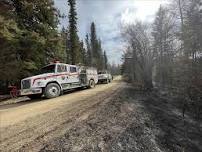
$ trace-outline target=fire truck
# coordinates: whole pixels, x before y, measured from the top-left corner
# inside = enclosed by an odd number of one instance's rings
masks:
[[[88,88],[94,88],[95,86],[98,82],[98,78],[97,69],[92,67],[88,67],[82,66],[72,65],[56,62],[57,63],[53,63],[46,66],[41,69],[39,75],[32,76],[32,77],[25,78],[21,80],[21,86],[20,95],[23,96],[27,96],[31,98],[31,99],[36,98],[40,98],[38,97],[44,96],[47,98],[54,98],[60,96],[64,91],[72,89],[85,87]]]

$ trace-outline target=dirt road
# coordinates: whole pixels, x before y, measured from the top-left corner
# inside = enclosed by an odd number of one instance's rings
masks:
[[[18,150],[24,147],[34,150],[38,150],[42,147],[44,143],[50,140],[63,134],[70,128],[74,125],[83,120],[87,119],[90,114],[96,111],[96,105],[103,104],[109,100],[114,96],[121,91],[122,82],[119,82],[119,77],[110,84],[97,85],[96,88],[72,92],[64,95],[57,98],[45,100],[28,101],[12,105],[0,106],[0,131],[1,141],[0,147],[3,151]]]
[[[101,85],[97,85],[97,87],[93,89],[88,89],[80,91],[73,91],[68,94],[61,96],[57,98],[45,100],[36,100],[32,101],[28,100],[26,102],[14,104],[15,105],[10,105],[2,106],[0,107],[1,121],[0,127],[5,127],[19,122],[29,118],[32,117],[48,112],[61,107],[66,106],[65,108],[71,108],[69,107],[74,106],[76,105],[78,101],[82,101],[84,100],[88,102],[92,97],[97,98],[99,99],[100,95],[104,98],[103,94],[107,93],[107,91],[113,92],[121,85],[117,83],[117,80],[115,80],[114,83],[109,84],[105,85],[106,84]],[[83,101],[82,104],[84,104]],[[116,78],[119,79],[121,78]]]
[[[174,152],[172,151],[198,152],[202,151],[200,141],[202,141],[202,135],[196,126],[196,122],[187,116],[186,125],[186,129],[190,132],[184,133],[183,122],[178,109],[174,107],[175,101],[167,98],[163,98],[152,92],[149,93],[136,90],[133,87],[118,78],[111,83],[104,85],[99,85],[93,89],[75,91],[54,99],[29,101],[24,102],[11,105],[0,106],[0,151],[71,151],[92,151],[115,152],[124,151],[147,152]]]

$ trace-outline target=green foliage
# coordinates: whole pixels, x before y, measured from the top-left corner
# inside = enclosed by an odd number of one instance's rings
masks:
[[[87,33],[85,41],[87,50],[86,55],[87,53],[86,58],[87,56],[87,63],[85,63],[89,66],[92,66],[92,52],[89,40],[89,36]]]
[[[98,70],[102,70],[106,68],[105,63],[106,60],[107,62],[107,58],[106,53],[104,57],[104,55],[102,47],[101,40],[97,38],[96,27],[94,22],[91,23],[90,32],[90,41],[87,34],[86,38],[87,54],[88,54],[87,56],[89,57],[89,61],[90,63],[89,64],[93,66],[98,68]]]
[[[84,49],[84,44],[82,40],[80,43],[81,60],[81,62],[83,65],[87,65],[87,59],[88,61],[87,57],[87,53],[85,47]]]
[[[26,29],[29,31],[34,31],[44,36],[48,36],[50,34],[50,30],[51,30],[57,27],[58,21],[58,16],[57,18],[58,13],[54,6],[53,0],[35,0],[29,1],[31,0],[10,0],[13,2],[13,6],[15,9],[15,11],[16,19],[21,29]]]
[[[96,34],[96,30],[94,22],[92,22],[91,25],[90,31],[91,29],[90,38],[91,44],[92,54],[93,58],[97,58],[98,56],[98,42]],[[94,60],[93,64],[96,64]]]
[[[11,82],[18,82],[23,78],[34,74],[43,66],[56,59],[60,61],[72,64],[76,64],[80,63],[86,65],[95,66],[99,69],[107,68],[106,64],[107,62],[107,56],[103,52],[101,42],[97,37],[96,31],[94,22],[93,24],[92,22],[90,38],[87,36],[85,41],[87,50],[85,48],[83,42],[79,40],[77,32],[77,25],[76,0],[68,0],[68,4],[70,8],[69,13],[69,26],[67,29],[63,28],[60,33],[57,27],[60,15],[57,9],[55,9],[53,0],[2,0],[0,3],[0,59],[0,83],[0,91],[3,83],[7,85]]]
[[[0,2],[0,44],[0,61],[1,59],[0,68],[0,80],[3,82],[9,82],[7,81],[17,82],[23,78],[31,75],[44,65],[48,63],[53,59],[57,59],[65,62],[66,56],[64,38],[61,33],[57,32],[57,28],[59,13],[54,7],[53,0],[32,0],[34,1],[26,0],[4,0]]]
[[[17,79],[16,76],[17,75],[19,71],[18,70],[20,65],[17,59],[17,52],[15,48],[18,40],[17,41],[16,36],[21,34],[22,31],[19,29],[16,23],[13,19],[7,19],[7,16],[6,18],[0,14],[0,51],[0,62],[1,60],[0,67],[0,80],[6,81],[9,80],[15,80]]]
[[[70,8],[69,13],[69,42],[70,58],[71,64],[77,64],[81,62],[81,53],[79,47],[80,47],[79,44],[79,38],[77,34],[77,20],[76,5],[76,1],[74,0],[68,0],[68,4]]]

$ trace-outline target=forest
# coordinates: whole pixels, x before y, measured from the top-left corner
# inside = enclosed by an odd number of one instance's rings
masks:
[[[192,111],[198,119],[201,115],[202,103],[202,29],[202,2],[199,0],[177,0],[165,5],[161,6],[157,12],[153,23],[145,23],[138,21],[135,24],[122,27],[122,35],[127,47],[123,56],[123,64],[122,71],[126,80],[132,82],[136,86],[144,90],[150,90],[154,89],[163,90],[170,93],[170,96],[177,95],[178,99],[182,106],[183,117],[185,111]]]
[[[86,37],[85,40],[81,40],[78,35],[77,23],[76,0],[68,0],[67,12],[69,9],[68,16],[61,14],[57,8],[55,8],[53,0],[32,0],[34,1],[26,0],[1,0],[0,3],[0,59],[0,94],[7,92],[10,84],[19,85],[21,79],[25,77],[30,76],[37,73],[40,68],[56,60],[70,64],[79,64],[89,66],[93,66],[100,70],[106,69],[112,67],[109,66],[106,52],[102,49],[102,43],[96,32],[96,24],[92,21],[91,25],[89,28],[90,33],[86,33]],[[68,27],[64,27],[60,30],[58,27],[61,18],[67,18],[68,22]]]
[[[202,152],[202,24],[202,0],[62,0],[17,0],[0,0],[0,126],[0,150],[5,151],[68,151],[81,152],[85,151],[108,152],[192,152]],[[113,77],[109,73],[99,74],[92,72],[88,72],[96,78],[89,77],[87,72],[77,72],[75,66],[73,71],[65,69],[60,73],[35,76],[39,69],[54,61],[58,61],[72,65],[95,67],[100,71],[105,70],[109,71]],[[18,87],[15,91],[19,92],[21,79],[26,78],[22,82],[22,92],[28,93],[14,96],[9,91],[9,86],[14,85]],[[81,34],[81,15],[85,31]],[[81,83],[81,75],[85,75],[85,83]],[[57,84],[67,84],[67,89],[61,87]],[[104,79],[106,83],[98,83],[100,75],[100,80]],[[120,59],[120,65],[112,63]],[[64,8],[67,15],[61,13]],[[23,82],[29,84],[23,88]],[[60,24],[64,20],[68,24]],[[54,94],[47,99],[49,93]],[[32,95],[38,95],[33,100]],[[62,2],[56,7],[58,1]],[[75,78],[77,81],[69,81]],[[97,82],[93,81],[98,78]]]

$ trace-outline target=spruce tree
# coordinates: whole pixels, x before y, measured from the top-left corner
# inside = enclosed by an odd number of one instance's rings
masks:
[[[40,68],[54,59],[61,59],[63,62],[64,52],[64,45],[60,34],[57,29],[58,20],[59,14],[54,5],[53,0],[32,0],[34,1],[26,0],[4,0],[0,2],[0,53],[0,78],[3,82],[2,83],[13,81],[14,82],[18,82],[23,78],[33,74]]]
[[[101,41],[97,36],[95,23],[93,22],[91,23],[90,32],[90,45],[91,51],[92,61],[92,65],[95,66],[98,70],[102,70],[104,67],[104,57],[102,48]]]
[[[1,1],[0,2],[0,62],[0,90],[6,90],[7,88],[6,83],[7,85],[9,81],[17,81],[20,70],[20,64],[17,49],[16,51],[17,42],[16,35],[21,35],[19,34],[23,31],[19,29],[19,28],[16,21],[15,20],[14,14],[12,10],[13,8],[9,1],[3,0]]]
[[[84,49],[84,44],[82,40],[80,43],[81,60],[80,64],[81,62],[83,65],[87,65],[87,53],[85,47]]]
[[[100,38],[97,42],[97,63],[98,67],[97,65],[98,69],[100,69],[100,70],[104,69],[104,56],[101,43],[101,42]]]
[[[89,37],[87,33],[85,40],[87,51],[87,56],[86,54],[87,60],[87,64],[88,66],[92,66],[92,52],[89,40]]]
[[[98,42],[96,32],[95,24],[93,21],[91,24],[91,28],[90,39],[91,43],[92,57],[92,62],[93,66],[97,66],[98,51],[97,48],[98,50],[97,46],[98,48]]]
[[[76,1],[74,0],[68,0],[68,4],[70,8],[69,13],[69,36],[70,40],[69,38],[70,56],[71,64],[75,64],[80,62],[82,60],[80,60],[79,43],[79,39],[77,33],[77,18],[76,5]]]
[[[107,56],[105,50],[104,53],[104,68],[107,69],[108,69],[108,61]]]
[[[19,51],[22,61],[31,62],[27,65],[28,69],[40,68],[43,65],[48,63],[56,57],[61,48],[60,36],[58,36],[57,26],[59,21],[58,18],[59,14],[57,10],[55,9],[54,5],[53,0],[43,0],[39,1],[35,0],[34,1],[24,0],[19,1],[17,0],[12,0],[12,4],[14,8],[15,11],[16,21],[18,24],[19,28],[23,30],[22,34],[18,36],[18,40],[19,40],[21,44],[19,47],[20,53]]]

